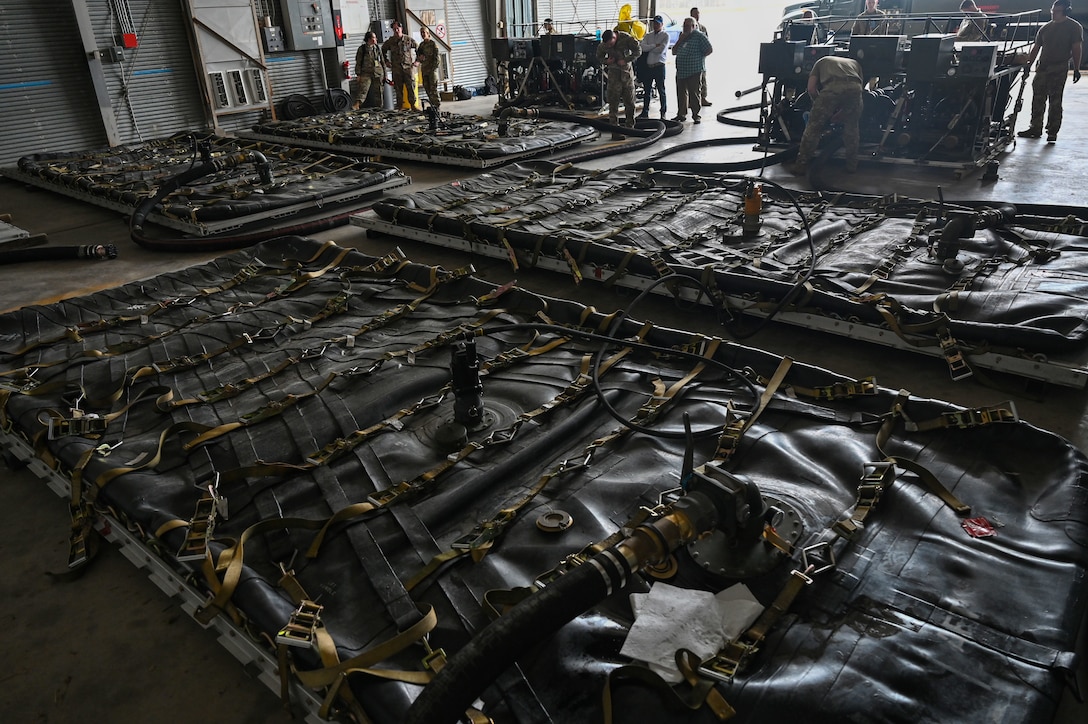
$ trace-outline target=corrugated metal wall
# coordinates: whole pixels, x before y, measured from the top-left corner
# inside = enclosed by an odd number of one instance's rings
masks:
[[[486,17],[483,0],[449,0],[447,4],[449,35],[455,84],[475,88],[483,87],[486,76],[490,74],[490,30]]]
[[[44,2],[0,2],[0,125],[0,165],[12,166],[20,156],[38,152],[78,151],[106,146],[108,142],[72,5],[68,0]],[[209,116],[204,107],[187,29],[191,24],[178,0],[127,0],[140,47],[126,50],[121,62],[103,62],[104,78],[116,122],[118,142],[134,142],[167,136],[179,131],[209,129]],[[303,94],[320,109],[326,83],[320,50],[267,54],[269,93],[278,108],[288,95]],[[120,45],[119,26],[108,0],[88,0],[87,7],[97,47],[103,50]],[[477,46],[486,52],[486,44],[464,41],[465,68],[472,69],[463,85],[482,85],[486,72],[486,54],[481,62]],[[220,125],[226,132],[250,127],[262,117],[262,110],[220,117]],[[279,2],[254,0],[259,16],[272,13],[278,22]],[[473,8],[468,16],[481,31],[482,6]],[[370,2],[371,17],[377,17],[381,3]],[[361,33],[348,50],[348,59],[354,59],[354,46],[362,40]],[[339,87],[340,77],[328,79],[334,87]]]
[[[179,2],[164,2],[160,0],[127,0],[139,43],[137,48],[125,50],[124,60],[119,63],[104,63],[105,76],[115,115],[120,139],[125,143],[165,137],[177,132],[203,128],[207,123],[186,30],[186,22]],[[119,44],[120,29],[110,3],[104,1],[88,3],[93,28],[100,47]]]
[[[296,94],[304,95],[320,107],[321,98],[326,86],[322,71],[321,51],[312,50],[308,51],[291,51],[283,53],[268,54],[266,58],[274,96],[278,108],[280,102],[289,95]],[[339,87],[340,78],[333,80],[333,87]]]
[[[73,150],[104,147],[107,143],[73,11],[69,3],[45,2],[5,3],[0,5],[0,126],[0,166],[13,166],[20,156],[39,152]]]

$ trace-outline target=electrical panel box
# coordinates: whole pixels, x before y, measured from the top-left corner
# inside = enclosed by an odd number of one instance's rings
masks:
[[[852,35],[850,39],[849,56],[857,60],[862,66],[864,77],[869,78],[889,78],[903,70],[904,47],[906,40],[905,36],[895,35]]]
[[[998,43],[973,42],[971,43],[961,43],[959,51],[959,62],[957,72],[959,77],[982,78],[990,78],[995,71]]]
[[[551,34],[542,36],[539,40],[541,56],[546,60],[560,60],[570,62],[574,61],[575,47],[575,35],[568,35]]]
[[[208,75],[210,91],[216,110],[230,110],[265,104],[268,100],[267,88],[262,70],[258,68],[226,68],[209,71]]]
[[[599,67],[599,62],[596,55],[596,51],[600,44],[600,41],[592,37],[575,36],[574,61],[575,65],[589,67]]]
[[[804,50],[807,44],[803,41],[783,41],[779,40],[771,43],[761,43],[760,48],[758,72],[762,74],[778,77],[788,77],[800,74],[803,65]]]
[[[284,39],[283,28],[276,26],[261,26],[262,39],[266,53],[282,52],[286,50]]]
[[[508,60],[524,64],[528,64],[536,57],[540,55],[540,40],[533,38],[506,38],[509,45]]]
[[[912,37],[910,49],[907,55],[906,66],[908,82],[930,82],[945,77],[952,64],[955,46],[955,34],[929,34]]]
[[[375,33],[379,46],[394,35],[391,25],[395,21],[392,19],[387,19],[383,20],[373,20],[370,25],[370,30]]]
[[[280,0],[288,50],[305,50],[335,48],[336,40],[331,8],[327,0],[320,0],[316,2],[303,2],[299,0]]]

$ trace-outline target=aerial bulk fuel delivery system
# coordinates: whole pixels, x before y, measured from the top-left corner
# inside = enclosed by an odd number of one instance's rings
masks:
[[[947,167],[960,174],[989,165],[1013,143],[1017,115],[1021,108],[1028,70],[1026,61],[1037,31],[1047,18],[1037,11],[985,16],[986,30],[981,41],[964,42],[956,33],[965,16],[959,13],[928,14],[888,13],[878,35],[852,35],[853,15],[826,15],[807,22],[787,17],[771,42],[761,44],[758,66],[764,82],[751,91],[763,91],[759,138],[761,148],[780,148],[800,141],[812,102],[806,91],[809,73],[818,59],[832,54],[858,59],[869,82],[864,93],[864,106],[859,128],[862,160]],[[826,138],[825,153],[834,153]]]

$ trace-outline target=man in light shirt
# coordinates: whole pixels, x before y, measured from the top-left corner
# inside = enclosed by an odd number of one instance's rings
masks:
[[[640,42],[640,46],[646,63],[646,71],[642,81],[643,89],[643,105],[639,118],[648,118],[648,113],[652,89],[656,85],[659,101],[661,119],[665,119],[667,111],[667,101],[665,89],[665,82],[666,72],[665,63],[669,40],[668,33],[663,30],[663,17],[658,15],[651,19],[651,30],[645,34]]]

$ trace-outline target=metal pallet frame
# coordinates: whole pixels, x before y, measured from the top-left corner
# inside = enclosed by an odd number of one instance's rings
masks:
[[[96,512],[97,516],[105,525],[95,526],[99,533],[139,570],[144,571],[152,582],[200,626],[215,633],[219,644],[236,658],[258,680],[279,696],[281,683],[276,657],[253,641],[246,632],[234,625],[227,616],[218,616],[206,625],[196,620],[194,614],[206,601],[207,596],[191,586],[183,576],[129,531],[123,522],[103,512]],[[38,458],[29,444],[17,435],[0,430],[0,451],[8,452],[18,460],[26,464],[28,469],[62,499],[70,500],[70,481]],[[305,724],[318,724],[327,720],[318,716],[322,701],[296,679],[290,678],[292,706],[301,707]]]
[[[0,244],[11,241],[28,238],[30,236],[29,232],[6,222],[0,220]]]
[[[1014,146],[1016,141],[1012,136],[1004,136],[991,149],[977,159],[961,161],[920,160],[914,158],[883,155],[874,155],[879,144],[860,144],[858,161],[874,165],[881,164],[923,168],[946,169],[952,171],[954,178],[959,179],[975,171],[983,169],[991,162],[999,158],[1008,151],[1010,146]],[[792,146],[776,143],[766,144],[758,143],[751,147],[753,151],[762,154],[776,154],[789,150]],[[839,148],[830,157],[840,159],[845,159],[843,151]]]
[[[1066,360],[1053,360],[1041,355],[1026,357],[1008,353],[986,352],[971,355],[969,361],[972,366],[1079,389],[1088,386],[1088,365]],[[774,316],[775,321],[943,359],[940,349],[936,346],[922,347],[911,344],[887,328],[805,312],[783,310]],[[351,224],[375,232],[409,239],[498,259],[509,260],[509,254],[505,248],[387,222],[371,211],[350,216]],[[572,273],[571,266],[564,260],[541,256],[537,261],[536,267],[565,274]],[[650,287],[654,279],[628,274],[616,281],[616,285],[640,291]],[[752,308],[751,301],[726,294],[725,300],[750,315],[763,317],[764,313]],[[694,303],[705,302],[692,287],[681,287],[677,293],[680,298]],[[591,264],[582,264],[579,270],[583,278],[596,278],[597,268]],[[652,291],[662,296],[674,296],[671,291],[659,285]]]
[[[571,147],[588,140],[593,140],[595,136],[553,143],[546,147],[509,154],[489,159],[469,158],[446,155],[439,155],[365,146],[357,146],[341,143],[335,144],[290,136],[280,136],[255,132],[241,131],[236,135],[240,138],[278,143],[336,152],[341,154],[362,155],[371,159],[376,158],[416,161],[471,168],[489,168]]]
[[[219,221],[192,223],[153,212],[148,217],[148,221],[189,234],[202,237],[216,235],[249,227],[256,222],[293,216],[319,207],[310,199],[277,209]],[[60,184],[50,182],[35,175],[25,173],[17,168],[0,168],[0,175],[124,214],[131,214],[136,210],[132,206]],[[321,205],[341,205],[374,197],[390,189],[409,184],[412,180],[406,176],[363,188],[349,190],[322,198]]]

